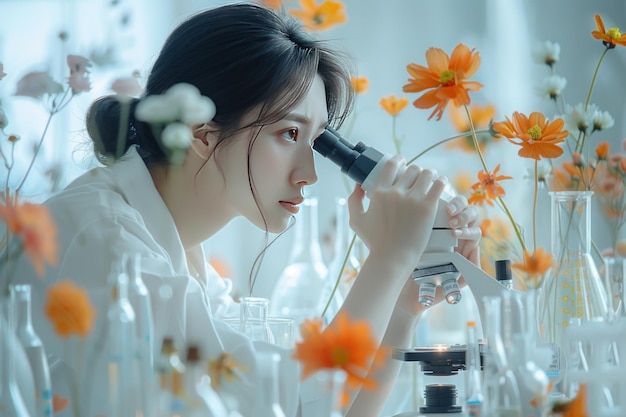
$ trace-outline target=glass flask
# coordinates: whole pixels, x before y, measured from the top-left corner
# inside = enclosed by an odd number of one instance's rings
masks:
[[[31,318],[31,287],[28,285],[13,285],[10,290],[14,293],[15,311],[15,334],[18,340],[21,344],[25,352],[29,362],[33,376],[35,392],[36,415],[40,417],[44,416],[48,417],[52,416],[52,394],[50,372],[49,366],[45,349],[41,340],[33,328]]]
[[[159,379],[159,386],[157,400],[157,416],[170,416],[181,411],[183,407],[185,365],[181,359],[174,341],[171,337],[164,337],[162,341],[160,353],[156,361],[156,369]]]
[[[274,337],[268,322],[268,316],[269,300],[261,297],[242,297],[240,300],[240,331],[250,337],[253,341],[258,340],[270,343],[275,343]]]
[[[603,256],[604,270],[604,283],[607,296],[607,300],[609,304],[609,318],[611,319],[619,315],[624,315],[625,312],[623,303],[624,285],[624,280],[626,269],[626,258],[618,256]]]
[[[553,343],[560,348],[564,329],[569,326],[570,320],[580,318],[587,320],[598,317],[606,318],[608,310],[608,302],[602,279],[590,254],[591,242],[590,234],[591,218],[591,201],[592,191],[563,191],[561,192],[551,192],[551,223],[552,253],[555,264],[549,277],[545,279],[542,285],[538,307],[539,322],[544,326],[541,333],[545,342]]]
[[[319,317],[320,313],[320,302],[328,270],[323,260],[318,233],[318,201],[316,197],[308,197],[300,206],[299,217],[296,218],[293,247],[286,266],[283,270],[276,284],[271,297],[270,310],[272,316],[287,317],[294,319],[297,329],[306,318]]]
[[[310,391],[316,396],[317,400],[303,406],[303,415],[314,417],[339,417],[343,416],[342,397],[347,376],[346,372],[342,369],[338,368],[321,369],[308,377],[305,383],[309,385]]]
[[[182,411],[176,414],[182,417],[228,417],[228,412],[224,404],[211,386],[210,379],[205,370],[205,361],[203,361],[199,347],[191,344],[187,349],[185,365],[184,386],[184,405]]]
[[[0,295],[0,403],[0,407],[3,417],[26,417],[30,416],[29,410],[25,401],[21,394],[16,377],[16,364],[13,350],[17,347],[21,348],[17,341],[14,331],[15,326],[14,303],[14,296],[12,292],[7,295]]]
[[[341,307],[346,296],[360,268],[360,262],[357,255],[357,240],[356,236],[349,227],[347,200],[342,197],[335,198],[335,223],[334,256],[328,267],[328,277],[325,281],[325,283],[321,298],[321,306],[320,310],[325,324],[330,323]]]
[[[259,368],[260,380],[259,401],[260,401],[257,415],[267,417],[286,417],[284,411],[281,406],[279,400],[278,366],[280,361],[280,355],[277,353],[263,352],[258,355],[257,362]]]
[[[483,390],[485,397],[485,404],[483,408],[484,415],[491,417],[521,417],[522,413],[518,382],[509,364],[501,334],[501,297],[484,297],[483,301],[486,321],[485,328],[487,343],[484,356],[483,377]]]
[[[465,363],[466,367],[464,372],[465,390],[465,405],[466,411],[469,417],[481,417],[484,398],[482,387],[482,375],[480,355],[480,349],[475,320],[466,322],[466,348]]]
[[[138,366],[135,355],[135,314],[129,301],[128,296],[129,280],[121,265],[113,265],[109,278],[110,297],[107,316],[108,369],[109,385],[109,415],[122,416],[135,414],[140,403],[136,402]]]

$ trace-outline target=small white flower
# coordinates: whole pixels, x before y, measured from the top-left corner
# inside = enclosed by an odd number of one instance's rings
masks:
[[[571,132],[575,132],[579,131],[583,133],[587,133],[587,131],[593,124],[593,115],[597,110],[597,106],[593,104],[589,105],[585,111],[583,103],[580,103],[575,106],[567,105],[565,114],[563,117],[567,129]]]
[[[175,122],[167,125],[164,129],[161,137],[163,145],[170,150],[185,149],[191,144],[193,134],[190,128],[186,124]]]
[[[20,79],[17,84],[16,96],[25,96],[40,99],[43,95],[47,94],[51,95],[61,93],[63,92],[63,86],[57,82],[53,80],[49,74],[45,72],[30,72]]]
[[[537,162],[537,180],[540,182],[544,182],[551,176],[552,170],[550,163],[543,159]],[[524,173],[523,178],[535,181],[534,180],[535,176],[535,172],[534,168],[527,168]]]
[[[197,88],[190,84],[184,83],[180,83],[171,87],[162,95],[155,95],[149,96],[142,100],[137,106],[136,115],[137,119],[147,122],[155,123],[167,123],[175,121],[179,121],[189,125],[209,122],[215,114],[215,106],[212,100],[207,97],[202,96]]]
[[[151,95],[142,99],[138,104],[136,109],[135,116],[138,120],[150,123],[168,123],[176,120],[178,113],[177,109],[166,95]]]
[[[543,80],[543,83],[539,87],[539,93],[540,97],[544,98],[548,98],[554,100],[559,96],[560,96],[567,83],[567,79],[563,77],[556,75],[551,75]]]
[[[546,41],[537,46],[534,51],[534,56],[536,61],[540,64],[545,64],[551,66],[558,62],[560,57],[560,46],[558,43]]]
[[[595,131],[599,131],[604,130],[610,128],[614,125],[614,119],[608,111],[602,111],[598,110],[593,113],[592,117],[593,129]]]

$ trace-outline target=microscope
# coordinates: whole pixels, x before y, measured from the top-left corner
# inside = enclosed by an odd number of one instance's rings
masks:
[[[505,292],[512,291],[454,250],[459,243],[448,224],[449,216],[444,208],[454,195],[454,190],[449,186],[441,196],[431,235],[426,248],[418,264],[412,272],[412,277],[419,286],[419,302],[427,308],[433,304],[438,286],[443,290],[444,299],[451,305],[461,302],[461,293],[458,279],[462,277],[476,300],[481,323],[485,323],[485,313],[481,297],[502,297]],[[313,149],[340,167],[340,171],[362,186],[365,191],[372,190],[383,166],[392,157],[360,142],[353,144],[341,136],[337,131],[329,127],[313,142]],[[455,375],[465,368],[466,345],[436,345],[432,347],[419,347],[393,350],[393,357],[398,360],[419,363],[424,375],[442,376]],[[434,416],[464,416],[462,407],[455,404],[457,392],[454,384],[430,384],[425,387],[425,407],[420,407],[420,413],[403,413],[395,417]],[[484,345],[480,344],[481,364]]]

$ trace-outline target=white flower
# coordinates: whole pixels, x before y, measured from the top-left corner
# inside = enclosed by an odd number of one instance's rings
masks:
[[[541,64],[545,64],[549,66],[553,65],[559,61],[560,50],[560,46],[558,43],[546,41],[537,46],[534,51],[534,56],[536,61]]]
[[[579,131],[586,134],[589,127],[593,126],[593,115],[598,109],[596,105],[592,104],[589,105],[585,111],[583,103],[580,103],[575,106],[567,105],[565,114],[563,117],[567,129],[571,132]]]
[[[181,149],[186,149],[191,143],[193,134],[189,126],[182,123],[175,122],[167,125],[163,130],[161,139],[164,146],[170,150]]]
[[[560,96],[567,83],[567,79],[563,77],[556,75],[552,75],[544,79],[543,83],[539,87],[539,95],[543,98],[547,97],[553,100]]]
[[[614,119],[608,111],[602,111],[598,110],[593,113],[592,117],[593,129],[595,131],[599,131],[604,130],[610,128],[614,125]]]
[[[209,122],[215,114],[215,106],[212,100],[207,97],[202,96],[197,88],[190,84],[184,83],[180,83],[171,87],[162,95],[155,95],[149,96],[142,100],[137,106],[136,115],[137,119],[147,122],[154,123],[167,123],[177,121],[190,125]]]
[[[537,164],[537,181],[541,184],[545,184],[552,173],[552,169],[551,164],[544,159],[541,159]],[[535,177],[535,173],[534,168],[527,168],[524,173],[523,178],[529,180],[533,180],[534,182]]]
[[[136,109],[135,116],[138,120],[150,123],[167,123],[176,120],[178,113],[177,108],[170,103],[170,100],[164,95],[151,95],[142,99],[138,104]]]

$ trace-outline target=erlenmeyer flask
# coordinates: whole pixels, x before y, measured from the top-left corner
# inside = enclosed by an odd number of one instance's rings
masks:
[[[563,332],[572,319],[580,318],[586,320],[596,318],[607,318],[608,302],[603,283],[590,252],[591,242],[590,236],[591,216],[591,191],[563,191],[561,192],[551,192],[551,218],[552,254],[555,261],[555,266],[552,272],[542,285],[538,312],[541,323],[545,326],[542,330],[542,337],[544,341],[556,344],[557,347],[561,347]]]
[[[292,251],[286,266],[280,276],[272,294],[270,307],[272,316],[287,317],[294,319],[297,329],[306,318],[319,317],[320,311],[320,301],[328,270],[322,258],[318,232],[318,200],[314,197],[309,197],[300,205],[301,209],[295,225],[295,233]]]

